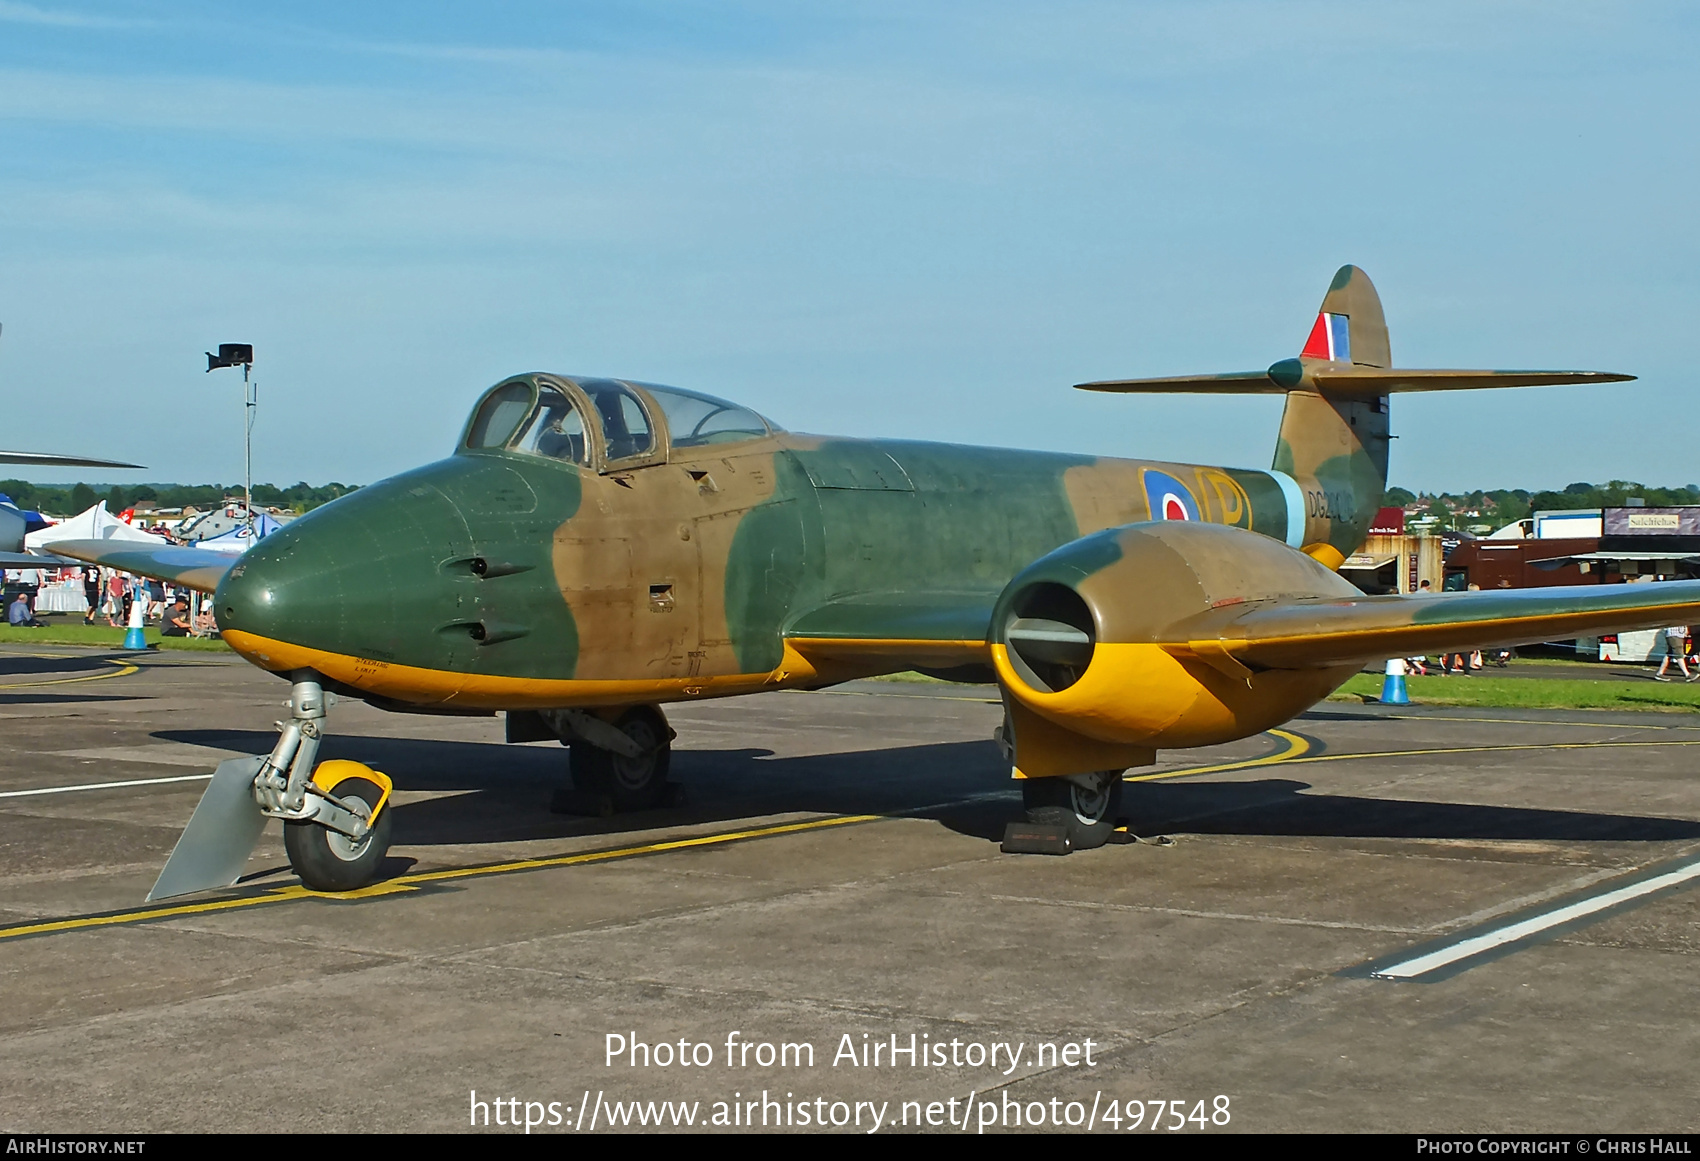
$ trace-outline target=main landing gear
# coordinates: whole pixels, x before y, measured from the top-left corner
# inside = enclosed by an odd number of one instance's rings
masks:
[[[653,808],[664,804],[670,796],[669,773],[671,742],[676,736],[658,707],[646,705],[627,708],[611,721],[591,712],[576,710],[544,710],[538,715],[569,749],[569,770],[573,793],[558,793],[551,807],[557,813],[588,813],[604,816]]]
[[[1059,828],[1066,833],[1072,851],[1102,847],[1114,832],[1120,811],[1123,786],[1122,770],[1114,770],[1067,777],[1030,778],[1022,780],[1025,820],[1030,826]]]

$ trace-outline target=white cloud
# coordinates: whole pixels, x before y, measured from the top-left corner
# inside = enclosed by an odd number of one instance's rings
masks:
[[[12,0],[0,0],[0,22],[8,22],[58,27],[100,29],[120,29],[152,26],[153,21],[105,17],[62,10],[46,9]]]

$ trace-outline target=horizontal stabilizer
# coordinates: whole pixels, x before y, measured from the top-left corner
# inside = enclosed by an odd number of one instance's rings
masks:
[[[1327,394],[1377,396],[1398,392],[1453,390],[1551,385],[1580,385],[1634,380],[1635,376],[1617,373],[1586,371],[1406,369],[1388,369],[1295,359],[1278,362],[1266,371],[1104,381],[1076,384],[1077,389],[1121,393],[1204,393],[1227,394],[1263,393],[1282,394],[1294,390],[1319,390]]]
[[[1597,585],[1417,596],[1368,596],[1357,598],[1283,601],[1252,608],[1229,620],[1188,633],[1190,638],[1206,637],[1244,665],[1270,669],[1310,668],[1343,662],[1532,643],[1700,622],[1700,581],[1601,586]],[[1191,641],[1186,645],[1164,646],[1174,652],[1196,652]]]
[[[52,551],[80,561],[102,565],[138,575],[166,581],[204,592],[213,592],[227,570],[241,560],[240,556],[192,548],[167,545],[153,546],[106,539],[55,541],[48,546]]]

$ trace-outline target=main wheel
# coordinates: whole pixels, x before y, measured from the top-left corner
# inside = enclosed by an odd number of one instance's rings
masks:
[[[291,865],[309,889],[321,891],[347,891],[359,889],[373,882],[390,843],[393,808],[387,806],[375,825],[364,838],[357,841],[312,821],[286,821],[284,827],[285,848]],[[339,798],[358,797],[370,808],[379,803],[382,793],[380,786],[364,778],[351,778],[337,784],[334,793]]]
[[[1094,849],[1105,844],[1114,830],[1122,796],[1122,770],[1099,772],[1079,780],[1063,777],[1029,778],[1022,781],[1026,822],[1039,825],[1066,827],[1073,850]]]
[[[638,706],[625,712],[613,724],[641,749],[639,757],[628,757],[581,742],[574,742],[570,749],[570,769],[574,787],[583,794],[607,797],[615,810],[621,812],[653,808],[663,801],[670,762],[670,744],[673,734],[660,711],[653,706]]]

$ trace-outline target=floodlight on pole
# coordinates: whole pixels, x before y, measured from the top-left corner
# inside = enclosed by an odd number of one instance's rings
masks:
[[[250,379],[254,356],[252,344],[219,344],[217,355],[206,351],[208,373],[218,368],[239,366],[243,367],[244,397],[244,493],[246,521],[251,531],[254,526],[251,483],[251,436],[257,400],[257,382]]]

